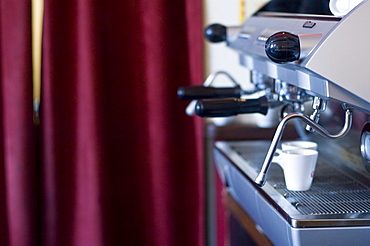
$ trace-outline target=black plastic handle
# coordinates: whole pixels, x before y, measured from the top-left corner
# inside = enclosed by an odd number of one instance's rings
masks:
[[[202,100],[198,101],[195,108],[195,112],[198,116],[205,117],[223,117],[230,116],[247,113],[258,113],[266,115],[268,110],[268,102],[267,97],[263,96],[263,97],[256,99],[230,99],[208,100]]]
[[[225,98],[229,97],[236,98],[240,98],[243,93],[243,92],[240,86],[232,87],[212,87],[194,86],[191,86],[187,87],[180,87],[177,92],[179,98],[183,100],[193,100],[202,99],[221,98]]]

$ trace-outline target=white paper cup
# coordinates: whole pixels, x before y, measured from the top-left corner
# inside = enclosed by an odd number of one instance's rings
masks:
[[[310,189],[313,179],[318,156],[318,152],[316,150],[308,149],[298,149],[282,150],[278,149],[277,152],[279,155],[273,158],[272,162],[279,164],[282,168],[284,172],[284,176],[287,189],[294,191],[305,191]]]
[[[317,150],[317,143],[310,141],[297,140],[295,141],[288,141],[284,142],[281,144],[282,150],[299,149],[308,149]]]

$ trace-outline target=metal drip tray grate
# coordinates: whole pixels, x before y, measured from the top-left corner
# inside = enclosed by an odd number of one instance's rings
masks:
[[[323,155],[319,154],[319,157],[312,186],[309,191],[299,192],[290,191],[286,189],[282,169],[276,164],[272,164],[268,173],[267,182],[274,187],[277,192],[279,193],[303,215],[330,215],[362,213],[370,213],[370,187],[348,176],[345,172],[338,169],[331,164],[334,159],[330,157],[328,158]],[[231,144],[231,149],[243,158],[257,172],[259,171],[266,154],[269,146],[260,142],[248,142],[249,145]]]

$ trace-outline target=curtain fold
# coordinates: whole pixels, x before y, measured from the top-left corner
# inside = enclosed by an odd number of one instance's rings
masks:
[[[0,145],[0,244],[13,246],[24,245],[82,245],[204,245],[202,141],[202,121],[187,116],[184,111],[186,103],[177,99],[177,87],[202,83],[202,1],[143,0],[139,1],[85,0],[45,0],[42,76],[41,121],[40,126],[33,125],[32,98],[31,7],[29,0],[0,0]]]
[[[30,1],[0,1],[0,60],[1,64],[0,73],[0,91],[1,95],[0,102],[0,135],[1,139],[0,154],[0,208],[0,240],[3,245],[37,245],[39,236],[39,213],[38,174],[39,166],[37,160],[37,145],[36,130],[32,122],[33,115],[32,110],[32,75],[31,42]]]

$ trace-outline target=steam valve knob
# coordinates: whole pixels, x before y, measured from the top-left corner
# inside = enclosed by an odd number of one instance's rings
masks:
[[[287,32],[279,32],[274,34],[268,38],[265,44],[265,50],[266,54],[273,62],[280,63],[285,63],[294,61],[299,60],[300,54],[300,40],[298,36]]]
[[[224,26],[220,24],[212,24],[205,29],[204,33],[207,40],[214,43],[222,42],[227,40],[227,28]]]

